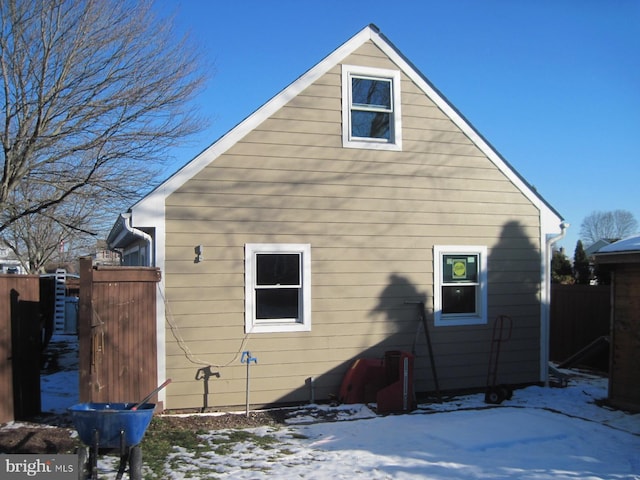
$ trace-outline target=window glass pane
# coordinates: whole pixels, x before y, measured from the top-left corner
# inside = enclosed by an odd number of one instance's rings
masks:
[[[299,316],[299,289],[292,288],[290,289],[262,289],[256,290],[256,319],[297,319]]]
[[[446,314],[465,313],[476,313],[476,286],[468,286],[461,285],[457,286],[442,286],[442,313]]]
[[[391,109],[391,80],[378,80],[354,77],[352,80],[352,105],[357,106],[357,105],[381,108],[386,109]]]
[[[269,285],[300,285],[300,254],[256,254],[256,265],[257,273],[256,285],[262,286]]]
[[[391,116],[389,113],[362,111],[355,110],[351,112],[351,134],[353,137],[372,138],[377,138],[390,140],[390,120]]]
[[[443,255],[443,263],[442,267],[443,277],[443,283],[478,283],[478,255]]]

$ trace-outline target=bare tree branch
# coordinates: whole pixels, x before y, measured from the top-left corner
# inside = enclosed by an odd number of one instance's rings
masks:
[[[619,240],[635,233],[638,228],[638,223],[631,212],[624,210],[616,210],[614,211],[594,211],[583,220],[580,230],[580,235],[585,244],[589,246],[602,239],[611,242]]]
[[[171,23],[154,18],[149,1],[127,0],[5,0],[0,7],[0,105],[4,112],[0,136],[2,144],[2,177],[0,181],[0,234],[17,221],[39,214],[53,220],[52,208],[61,203],[82,202],[84,196],[89,194],[99,203],[116,199],[131,199],[159,170],[163,151],[204,126],[188,105],[203,85],[202,63],[186,38],[176,43]],[[29,184],[29,196],[13,194],[19,186]]]

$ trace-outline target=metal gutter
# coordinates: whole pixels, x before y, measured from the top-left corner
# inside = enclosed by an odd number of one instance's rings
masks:
[[[543,265],[543,272],[545,272],[543,280],[544,287],[541,305],[541,319],[540,356],[541,380],[548,386],[550,328],[550,313],[551,291],[551,270],[552,246],[565,237],[567,229],[571,226],[569,223],[563,221],[560,225],[560,234],[546,238],[546,246],[545,265]]]
[[[153,247],[153,238],[145,232],[131,226],[131,213],[122,213],[120,216],[119,228],[115,231],[115,227],[111,232],[107,240],[108,246],[111,249],[118,248],[118,244],[126,239],[130,236],[143,239],[148,245],[148,266],[154,266]],[[126,242],[131,244],[131,241]]]

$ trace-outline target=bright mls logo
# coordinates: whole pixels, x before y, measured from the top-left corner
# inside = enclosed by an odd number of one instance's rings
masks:
[[[0,455],[0,480],[27,479],[68,480],[77,478],[78,456],[69,454],[59,455],[35,455],[31,454],[17,455]]]

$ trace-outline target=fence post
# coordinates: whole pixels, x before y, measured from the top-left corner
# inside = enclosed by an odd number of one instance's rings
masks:
[[[80,260],[80,279],[78,320],[79,364],[79,398],[81,402],[87,402],[91,401],[92,375],[92,367],[91,338],[92,302],[93,272],[92,257],[82,257]]]

